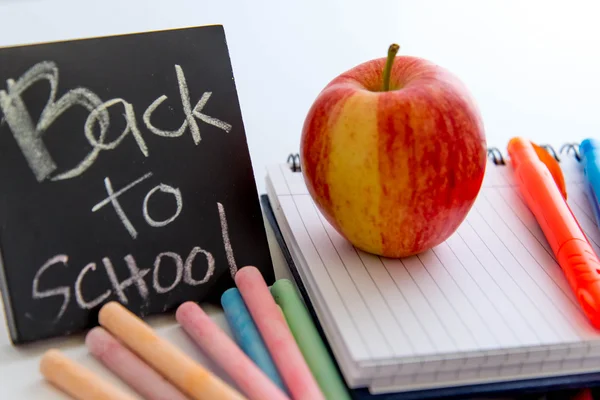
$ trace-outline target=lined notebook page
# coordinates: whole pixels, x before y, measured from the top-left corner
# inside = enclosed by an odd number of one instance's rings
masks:
[[[488,367],[502,362],[508,366],[521,366],[541,360],[581,359],[591,347],[583,341],[600,338],[583,314],[533,215],[528,209],[515,185],[511,167],[489,164],[481,191],[471,212],[455,234],[442,244],[419,255],[400,259],[381,258],[356,249],[338,234],[319,212],[308,193],[301,173],[291,171],[287,165],[268,167],[268,175],[298,250],[305,262],[297,268],[303,268],[313,292],[348,351],[351,359],[360,365],[392,364],[384,374],[379,368],[377,376],[394,376],[415,372],[392,362],[401,359],[421,360],[441,355],[442,362],[426,365],[414,364],[423,374],[430,370],[443,371],[444,360],[465,352],[484,352]],[[583,180],[576,163],[566,159],[561,163],[568,186],[568,202],[596,250],[600,253],[600,235],[584,191]],[[459,366],[447,363],[447,371],[468,371],[487,367],[479,361],[471,366],[465,358]],[[565,348],[564,344],[584,343],[579,350]],[[501,352],[507,349],[514,350],[510,360]],[[536,347],[544,350],[535,353]]]

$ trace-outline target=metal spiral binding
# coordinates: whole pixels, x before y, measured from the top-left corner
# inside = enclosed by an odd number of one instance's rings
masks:
[[[540,145],[540,147],[544,148],[557,162],[561,162],[561,157],[560,159],[559,154],[564,154],[568,155],[572,152],[577,161],[582,161],[578,150],[579,146],[579,143],[567,143],[562,145],[558,153],[552,145],[544,144]],[[494,147],[490,147],[487,151],[488,158],[491,158],[492,162],[496,165],[506,165],[506,161],[501,152],[498,148]]]
[[[572,152],[577,161],[582,161],[578,149],[579,147],[579,143],[567,143],[563,145],[557,153],[553,146],[547,144],[539,145],[550,153],[557,162],[561,161],[559,154],[563,154],[570,155]],[[506,165],[506,161],[500,150],[496,147],[489,147],[487,150],[487,155],[495,165]],[[301,171],[300,158],[298,153],[290,153],[287,159],[287,162],[293,172],[297,172]]]
[[[544,148],[546,151],[550,153],[557,162],[560,162],[560,159],[558,155],[552,146],[550,145],[542,144],[544,145],[540,145],[540,147]]]
[[[581,161],[581,157],[578,150],[579,146],[579,143],[567,143],[560,147],[562,148],[558,151],[562,154],[564,150],[568,155],[572,151],[574,155],[577,160],[577,161]]]
[[[496,165],[505,165],[505,161],[503,156],[501,152],[498,148],[494,147],[491,147],[487,149],[487,155],[492,158],[492,162]]]
[[[288,155],[287,162],[292,172],[297,172],[301,171],[300,158],[298,153],[292,153]]]

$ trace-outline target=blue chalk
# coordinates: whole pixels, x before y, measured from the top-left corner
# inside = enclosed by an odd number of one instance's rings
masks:
[[[238,289],[236,288],[230,288],[223,293],[221,297],[221,303],[223,307],[225,316],[232,332],[235,340],[240,347],[257,366],[278,386],[287,394],[287,390],[282,380],[267,348],[248,310]]]

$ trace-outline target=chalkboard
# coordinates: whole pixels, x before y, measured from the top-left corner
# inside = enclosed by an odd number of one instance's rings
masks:
[[[105,303],[115,299],[140,316],[170,311],[186,300],[216,302],[224,290],[234,285],[232,277],[237,269],[249,264],[259,268],[269,284],[273,282],[274,273],[223,26],[217,25],[0,48],[0,276],[6,319],[14,345],[79,332],[96,325],[98,309]]]

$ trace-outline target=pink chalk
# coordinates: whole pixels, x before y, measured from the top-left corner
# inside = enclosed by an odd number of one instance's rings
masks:
[[[176,318],[183,328],[205,353],[227,373],[236,383],[241,390],[252,400],[290,400],[268,377],[238,346],[195,302],[186,302],[179,306],[176,312]]]
[[[86,345],[91,354],[100,361],[110,370],[144,398],[148,400],[188,400],[188,398],[184,395],[169,382],[121,343],[108,332],[101,327],[96,327],[88,332],[85,339]]]
[[[235,276],[236,285],[265,343],[281,376],[294,400],[316,400],[325,399],[303,356],[288,326],[282,311],[275,302],[259,270],[251,265],[239,269]]]

